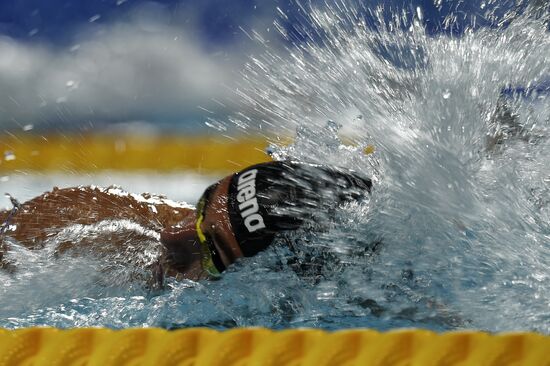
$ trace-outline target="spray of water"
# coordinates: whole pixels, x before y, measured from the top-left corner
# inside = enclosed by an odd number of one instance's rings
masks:
[[[369,277],[333,286],[371,304],[370,311],[396,315],[405,314],[412,319],[443,318],[449,324],[498,330],[520,328],[548,331],[550,287],[548,268],[550,261],[549,191],[550,173],[548,166],[550,102],[534,85],[550,77],[550,38],[547,31],[548,13],[534,6],[521,15],[510,11],[496,28],[468,29],[459,37],[426,35],[420,8],[413,14],[396,12],[389,22],[381,8],[371,14],[376,30],[365,16],[366,10],[343,1],[323,9],[300,5],[308,26],[301,27],[301,41],[282,53],[269,51],[252,60],[244,74],[248,83],[241,91],[253,111],[248,117],[235,119],[236,125],[250,130],[253,120],[260,120],[278,136],[297,129],[297,143],[290,147],[273,148],[276,157],[345,165],[370,174],[377,183],[367,217],[355,234],[370,236],[380,242],[381,249],[374,263],[362,263],[369,268]],[[331,124],[323,128],[327,120],[336,120],[357,146],[376,145],[376,154],[360,159],[358,150],[340,145]],[[351,240],[332,237],[328,247],[337,252],[340,245],[349,246]],[[502,92],[522,85],[527,91],[515,94]]]

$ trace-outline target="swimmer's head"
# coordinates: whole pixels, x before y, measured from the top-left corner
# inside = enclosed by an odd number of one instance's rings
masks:
[[[201,262],[203,270],[214,277],[241,257],[251,257],[270,246],[276,234],[297,229],[307,222],[315,222],[318,216],[325,211],[329,213],[335,207],[344,202],[360,200],[370,192],[372,184],[370,179],[348,170],[309,164],[286,162],[273,162],[255,165],[225,178],[207,189],[198,203],[194,229],[190,223],[175,233],[166,232],[161,239],[169,242],[173,240],[178,243],[184,239],[190,241],[197,240],[202,254]]]

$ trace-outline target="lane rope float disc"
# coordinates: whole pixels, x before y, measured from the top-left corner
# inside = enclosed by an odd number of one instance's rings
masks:
[[[0,329],[0,365],[166,365],[306,365],[311,366],[334,365],[410,365],[426,366],[437,365],[531,365],[535,366],[550,365],[550,336],[533,333],[510,333],[491,335],[483,332],[471,331],[437,333],[425,330],[400,330],[383,333],[371,330],[363,329],[328,332],[312,329],[273,331],[261,328],[244,328],[220,332],[208,329],[194,328],[172,331],[154,328],[115,330],[92,328],[62,330],[47,328],[29,328],[9,331]]]

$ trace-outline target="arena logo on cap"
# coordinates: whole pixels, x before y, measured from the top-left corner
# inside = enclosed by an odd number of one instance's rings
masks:
[[[258,171],[257,169],[253,169],[239,175],[237,192],[237,200],[239,203],[239,209],[245,225],[249,232],[254,232],[265,227],[264,220],[262,216],[258,213],[259,207],[256,195],[256,176]]]

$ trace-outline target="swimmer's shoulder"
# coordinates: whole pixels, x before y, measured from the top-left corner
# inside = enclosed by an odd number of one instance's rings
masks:
[[[159,223],[163,226],[173,225],[194,213],[194,207],[184,202],[180,202],[169,199],[165,195],[146,193],[135,193],[129,192],[119,186],[115,185],[104,187],[90,185],[62,188],[55,187],[51,190],[22,204],[22,212],[37,212],[41,213],[52,212],[63,212],[67,219],[74,219],[78,222],[87,222],[98,220],[116,218],[126,218],[143,222],[149,221]]]

